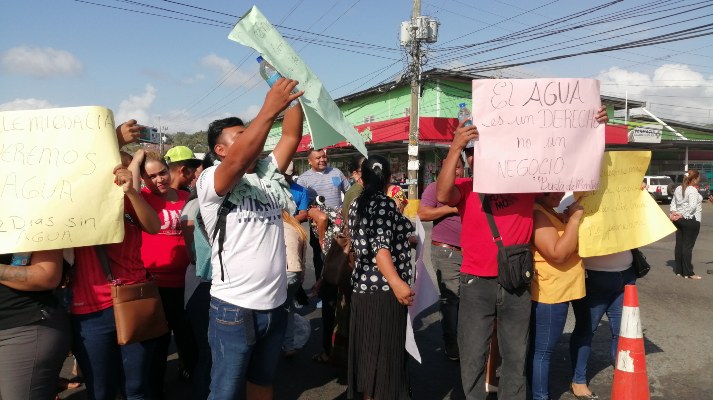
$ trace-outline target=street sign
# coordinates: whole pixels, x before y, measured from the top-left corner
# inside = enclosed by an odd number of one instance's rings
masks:
[[[628,138],[628,142],[643,143],[661,143],[661,138],[663,126],[658,124],[652,124],[644,126],[637,127],[629,131]]]

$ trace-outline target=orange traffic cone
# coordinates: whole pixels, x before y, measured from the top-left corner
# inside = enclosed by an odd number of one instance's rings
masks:
[[[612,400],[650,400],[650,394],[645,359],[644,343],[640,319],[637,289],[635,285],[626,285],[624,295],[622,316],[612,391]]]

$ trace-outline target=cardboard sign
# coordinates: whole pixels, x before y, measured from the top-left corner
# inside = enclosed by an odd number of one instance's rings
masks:
[[[605,127],[594,120],[600,106],[599,81],[590,79],[481,79],[473,81],[473,120],[481,136],[474,149],[474,191],[486,193],[516,193],[582,191],[597,189],[599,182],[599,169],[605,141],[604,132]]]
[[[120,163],[112,111],[102,107],[77,107],[22,111],[0,112],[0,214],[0,253],[28,252],[121,242],[124,236],[123,215],[123,192],[113,181],[113,168]]]

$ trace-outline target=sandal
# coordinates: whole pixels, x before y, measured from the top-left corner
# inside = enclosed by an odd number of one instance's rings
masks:
[[[703,277],[696,275],[692,275],[694,276],[687,276],[686,279],[701,280],[702,278]]]
[[[311,357],[313,361],[318,363],[322,363],[326,364],[331,362],[331,360],[329,356],[323,352],[321,352]]]
[[[590,392],[590,394],[578,395],[574,393],[574,389],[571,383],[570,385],[570,391],[573,396],[578,400],[598,400],[599,398],[594,392]]]

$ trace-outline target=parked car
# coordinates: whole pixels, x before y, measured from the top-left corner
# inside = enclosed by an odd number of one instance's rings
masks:
[[[662,172],[662,175],[668,176],[673,180],[673,184],[670,184],[668,188],[668,193],[673,194],[676,188],[682,184],[683,179],[685,175],[685,172],[679,171],[668,171],[666,172]],[[704,200],[708,198],[710,194],[710,182],[706,175],[701,174],[699,183],[696,187],[698,191],[704,199]]]
[[[665,175],[659,176],[644,176],[644,182],[647,186],[647,190],[651,195],[657,202],[661,202],[670,203],[673,195],[673,191],[669,190],[670,186],[675,184],[672,178]]]

